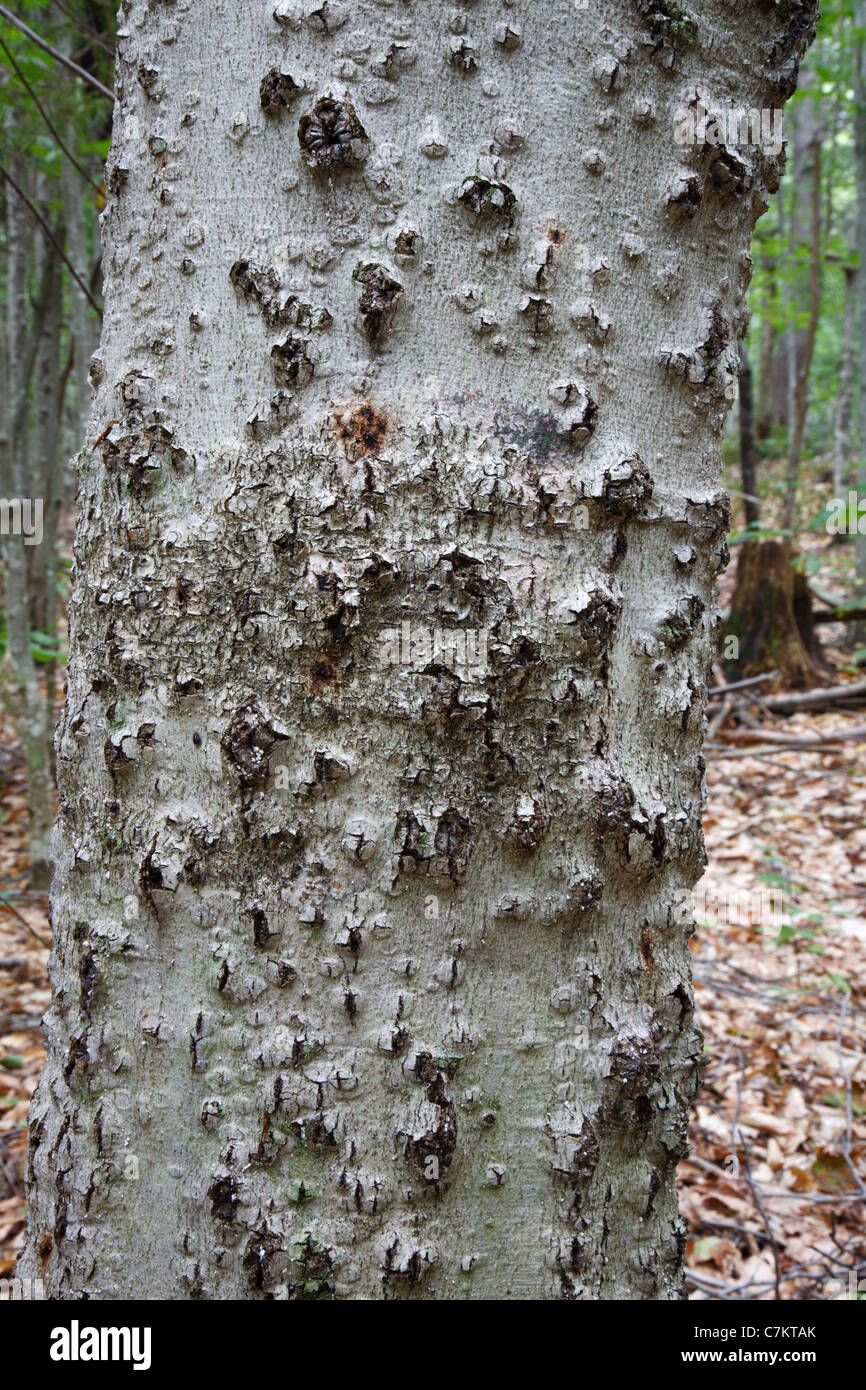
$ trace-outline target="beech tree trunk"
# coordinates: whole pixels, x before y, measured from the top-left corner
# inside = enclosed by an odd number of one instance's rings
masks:
[[[756,147],[677,143],[675,115],[701,86],[719,108],[777,107],[792,91],[815,5],[702,3],[688,15],[649,0],[584,10],[573,4],[310,2],[259,6],[180,0],[121,12],[115,122],[104,220],[106,308],[92,419],[82,454],[68,697],[60,733],[50,1048],[32,1113],[28,1247],[21,1266],[56,1298],[669,1299],[681,1296],[683,1236],[673,1182],[702,1065],[689,976],[690,888],[702,870],[703,706],[729,506],[719,486],[719,435],[734,387],[753,225],[778,179],[777,156]]]

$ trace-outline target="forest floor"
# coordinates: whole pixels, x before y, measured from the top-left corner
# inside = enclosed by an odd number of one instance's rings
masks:
[[[691,1154],[680,1166],[680,1203],[690,1229],[686,1253],[688,1291],[691,1299],[814,1299],[849,1297],[859,1278],[866,1294],[866,734],[834,745],[746,753],[727,739],[720,723],[707,752],[706,840],[709,868],[696,893],[697,930],[692,942],[697,1001],[707,1052],[706,1077],[691,1119]],[[0,1277],[9,1275],[23,1238],[23,1174],[28,1108],[44,1057],[40,1021],[49,1001],[46,971],[50,933],[46,900],[26,893],[26,792],[21,748],[8,717],[0,713],[0,1146]],[[864,714],[847,708],[775,716],[749,691],[735,696],[766,733],[811,737],[862,727]],[[850,586],[850,546],[831,547],[825,535],[804,539],[823,583],[838,593]],[[841,625],[821,629],[835,672],[824,677],[829,685],[863,677],[837,642],[844,638]],[[733,565],[721,585],[723,606],[733,587]]]

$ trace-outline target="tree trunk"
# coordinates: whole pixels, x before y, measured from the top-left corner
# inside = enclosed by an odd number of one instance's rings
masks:
[[[33,327],[36,340],[34,398],[33,456],[31,465],[32,491],[42,498],[43,532],[42,541],[31,564],[29,577],[30,609],[34,624],[55,648],[57,639],[57,536],[60,507],[59,473],[61,374],[60,362],[61,298],[60,266],[55,252],[46,239],[41,237],[41,291]],[[52,741],[56,695],[56,659],[50,658],[42,663],[45,712],[45,759],[52,766]],[[57,227],[57,240],[62,244],[63,228]]]
[[[9,657],[13,673],[18,723],[26,760],[29,831],[29,882],[34,889],[47,890],[50,876],[49,839],[52,817],[49,733],[44,700],[31,648],[28,570],[32,551],[38,554],[42,531],[38,510],[44,500],[32,486],[27,401],[31,371],[28,361],[26,278],[27,250],[33,233],[23,201],[10,185],[6,183],[6,222],[7,250],[5,298],[6,370],[4,445],[0,484],[4,506],[2,546]],[[6,118],[11,174],[20,188],[26,180],[23,161],[15,149],[18,134],[13,113]],[[19,511],[7,510],[10,503]]]
[[[73,417],[80,422],[80,435],[86,430],[90,406],[90,392],[87,372],[91,343],[87,301],[81,287],[70,277],[68,282],[69,304],[69,333],[71,341]],[[69,259],[84,282],[88,282],[90,262],[85,212],[90,191],[81,176],[68,159],[63,159],[60,169],[60,187],[66,227],[66,246]],[[75,92],[68,97],[73,106],[73,114],[66,125],[65,136],[68,146],[81,160],[82,127],[86,130],[85,117],[75,99]],[[70,40],[63,50],[71,52],[73,46]],[[74,449],[81,436],[77,434]]]
[[[775,295],[772,284],[767,291],[766,304],[762,309],[760,323],[757,403],[755,430],[757,440],[762,443],[767,440],[774,424],[774,373],[779,339],[772,317]]]
[[[738,548],[736,582],[729,616],[722,636],[721,649],[723,669],[732,680],[778,670],[778,683],[783,690],[814,684],[816,676],[811,645],[817,643],[812,623],[811,604],[803,578],[793,564],[790,546],[783,540],[746,541]]]
[[[843,335],[840,353],[837,397],[834,415],[833,450],[833,473],[832,486],[834,498],[842,498],[844,490],[847,489],[852,456],[851,431],[855,358],[855,342],[857,311],[857,271],[853,266],[844,265],[845,284]]]
[[[757,491],[756,449],[751,363],[745,348],[741,343],[740,348],[739,402],[740,467],[743,492],[744,517],[746,526],[758,526],[760,511]]]
[[[689,978],[690,887],[702,869],[702,714],[728,508],[719,486],[718,438],[734,385],[752,226],[779,174],[769,151],[676,141],[674,113],[689,91],[710,86],[722,107],[776,106],[790,93],[815,6],[705,4],[693,23],[648,0],[592,13],[563,0],[544,6],[298,3],[222,7],[191,1],[121,13],[115,123],[105,227],[106,316],[80,487],[68,699],[59,737],[53,981],[47,1060],[32,1111],[28,1248],[21,1265],[57,1298],[666,1299],[680,1297],[683,1236],[673,1181],[702,1064]]]
[[[782,527],[792,533],[796,525],[798,472],[804,441],[809,400],[808,387],[821,304],[821,153],[824,124],[810,81],[804,85],[810,94],[796,107],[790,235],[791,264],[786,281],[789,323],[786,339],[788,359],[788,453]],[[807,321],[802,329],[795,327],[795,318]],[[800,265],[799,254],[802,250],[804,265]]]

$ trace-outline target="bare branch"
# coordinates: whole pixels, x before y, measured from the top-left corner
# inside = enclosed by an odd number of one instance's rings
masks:
[[[50,45],[14,15],[4,6],[0,5],[0,13],[11,25],[33,41],[56,61],[68,68],[113,102],[114,98],[113,93],[96,78],[69,58]]]

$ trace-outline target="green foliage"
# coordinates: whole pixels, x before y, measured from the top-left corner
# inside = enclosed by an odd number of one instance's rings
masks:
[[[65,664],[67,657],[65,644],[61,642],[56,627],[50,632],[42,632],[35,629],[30,630],[30,647],[33,658],[39,665],[55,661]],[[5,611],[0,610],[0,661],[5,655],[8,644],[8,631]]]

